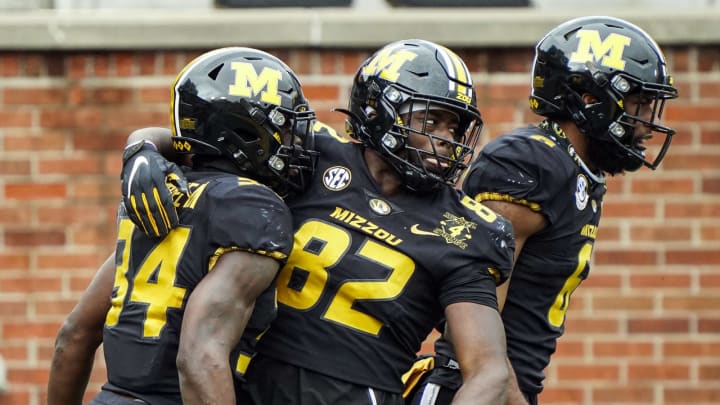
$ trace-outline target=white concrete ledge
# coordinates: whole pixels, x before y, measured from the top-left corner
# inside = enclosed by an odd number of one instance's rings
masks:
[[[4,11],[0,17],[0,50],[127,49],[200,49],[234,45],[265,47],[375,47],[397,39],[418,37],[457,47],[496,47],[533,45],[546,32],[558,23],[581,14],[576,11],[564,13],[545,8],[487,9],[396,9],[384,11],[366,12],[353,9],[320,9],[176,10],[141,10],[133,9]],[[720,7],[689,10],[650,11],[646,9],[615,9],[611,15],[627,19],[644,28],[661,44],[720,44]],[[585,14],[608,14],[584,10]]]

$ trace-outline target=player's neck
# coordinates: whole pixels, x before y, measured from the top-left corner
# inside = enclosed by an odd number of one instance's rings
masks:
[[[394,195],[401,191],[402,186],[398,173],[376,152],[369,148],[365,148],[364,153],[365,162],[369,172],[376,185],[383,195],[388,196]]]
[[[597,171],[597,166],[591,160],[588,151],[588,140],[586,135],[584,135],[574,123],[567,121],[558,123],[566,135],[575,150],[576,153],[589,169],[594,172]]]

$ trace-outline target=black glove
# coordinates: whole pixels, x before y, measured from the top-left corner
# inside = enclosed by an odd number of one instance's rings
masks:
[[[149,141],[140,141],[127,146],[123,152],[122,185],[123,202],[129,217],[137,227],[149,236],[160,237],[166,235],[173,228],[179,225],[179,220],[173,200],[173,189],[177,192],[188,194],[187,181],[182,171],[176,164],[169,161],[158,152],[154,144]]]

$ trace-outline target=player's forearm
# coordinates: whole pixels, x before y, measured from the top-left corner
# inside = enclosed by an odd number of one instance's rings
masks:
[[[59,331],[55,343],[55,349],[52,360],[48,385],[48,405],[69,405],[80,404],[84,395],[93,365],[95,354],[103,339],[103,326],[106,314],[110,306],[110,296],[113,288],[115,269],[115,255],[113,251],[98,270],[90,284],[83,294],[78,303],[68,316]]]
[[[126,146],[139,141],[148,141],[152,142],[163,156],[169,160],[177,162],[176,160],[178,157],[172,145],[172,134],[169,129],[160,127],[146,127],[134,131],[127,137]]]
[[[522,392],[519,387],[517,380],[516,375],[508,358],[507,362],[510,373],[508,385],[507,401],[507,405],[528,405],[528,404]]]
[[[229,361],[231,349],[230,342],[234,342],[238,339],[229,339],[222,333],[207,333],[223,329],[216,318],[208,318],[207,324],[197,327],[188,333],[187,328],[193,328],[195,323],[184,323],[182,328],[187,330],[182,332],[178,354],[176,362],[178,369],[180,388],[184,405],[201,405],[214,404],[221,405],[235,405],[235,397],[233,375]],[[245,318],[249,317],[252,308],[248,308]]]
[[[505,404],[509,377],[509,373],[505,365],[497,362],[492,363],[498,363],[496,367],[491,364],[486,364],[480,372],[475,373],[471,376],[463,376],[463,384],[457,392],[452,403],[454,405],[492,405]]]
[[[196,363],[195,360],[188,359],[186,363],[179,362],[178,367],[180,384],[183,402],[186,405],[205,405],[209,404],[226,405],[235,405],[235,396],[233,378],[232,372],[229,367],[229,354],[222,358],[217,358],[209,359],[203,355],[204,363]]]
[[[74,334],[68,331],[65,324],[60,332],[56,341],[54,354],[51,365],[48,386],[48,405],[80,405],[85,392],[93,365],[96,350],[102,339],[102,329],[98,335],[90,335]]]
[[[235,396],[232,370],[230,368],[230,354],[233,347],[239,340],[253,309],[253,303],[242,300],[231,300],[234,304],[225,307],[221,304],[215,305],[194,306],[190,307],[183,322],[178,354],[176,362],[178,369],[183,404],[188,405],[224,404],[235,405]],[[209,286],[205,282],[211,276],[206,276],[206,280],[193,293],[202,293],[203,288]],[[214,307],[218,309],[217,313],[211,315],[207,310]],[[229,307],[233,307],[233,311],[226,311]],[[198,296],[190,298],[190,303]],[[232,318],[233,322],[227,321]]]

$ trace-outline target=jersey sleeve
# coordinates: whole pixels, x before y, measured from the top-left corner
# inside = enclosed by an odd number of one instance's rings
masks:
[[[496,286],[501,284],[507,280],[512,270],[515,246],[511,222],[502,217],[498,216],[489,222],[478,219],[477,226],[473,235],[467,240],[471,243],[465,250],[468,255],[461,263],[466,263],[445,274],[440,290],[440,301],[443,307],[456,302],[473,302],[497,309]]]
[[[450,275],[441,284],[439,299],[440,304],[444,308],[451,304],[461,302],[471,302],[498,309],[495,283],[491,275],[480,265],[472,265],[465,268],[460,269],[454,274],[463,273],[463,277],[458,277],[454,275]]]
[[[229,176],[210,184],[207,191],[208,207],[208,235],[210,242],[218,251],[227,250],[241,250],[269,256],[284,262],[292,249],[292,222],[290,211],[280,197],[267,187],[256,182],[242,178]]]
[[[522,136],[506,135],[498,138],[485,146],[472,166],[463,185],[463,190],[471,197],[479,202],[491,200],[512,202],[526,206],[533,211],[541,213],[552,224],[561,213],[552,209],[551,204],[555,195],[565,188],[567,175],[565,166],[558,163],[557,153],[567,153],[559,149],[558,145],[541,135]]]

